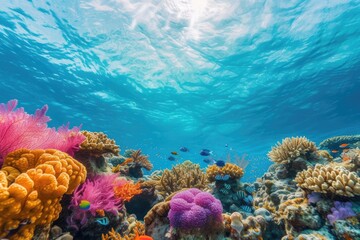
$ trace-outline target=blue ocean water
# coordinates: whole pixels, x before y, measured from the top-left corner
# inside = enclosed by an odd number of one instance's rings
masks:
[[[264,172],[271,163],[265,155],[277,141],[289,136],[305,136],[318,143],[325,138],[341,134],[358,134],[360,130],[360,17],[360,1],[308,1],[294,0],[290,1],[180,0],[165,0],[133,1],[129,0],[24,1],[17,0],[0,3],[0,103],[16,98],[27,112],[31,112],[45,104],[49,105],[50,126],[57,126],[69,122],[72,126],[82,124],[83,129],[105,132],[119,144],[123,152],[127,148],[142,149],[144,153],[149,155],[155,169],[165,168],[188,159],[206,166],[198,152],[203,148],[211,149],[217,159],[224,159],[228,154],[241,156],[246,153],[250,162],[245,173],[244,180],[253,180]],[[166,160],[171,151],[178,151],[181,146],[189,147],[190,152],[180,154],[176,163]]]

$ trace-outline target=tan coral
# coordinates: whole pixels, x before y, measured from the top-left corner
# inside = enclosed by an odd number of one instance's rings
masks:
[[[77,186],[85,181],[86,175],[86,170],[84,166],[67,154],[57,150],[52,149],[46,150],[33,150],[21,149],[8,154],[4,161],[3,167],[0,171],[0,237],[6,237],[12,229],[17,229],[22,222],[26,221],[30,222],[23,226],[13,235],[8,238],[13,239],[32,239],[36,226],[46,226],[50,224],[59,217],[61,210],[60,200],[64,194],[71,194]]]
[[[141,183],[145,187],[154,186],[158,193],[164,197],[166,197],[173,193],[186,188],[197,188],[203,190],[207,188],[207,182],[205,174],[201,171],[200,166],[189,161],[186,161],[181,164],[179,164],[173,167],[172,170],[164,170],[161,176],[155,175],[151,176],[152,180]]]
[[[317,150],[317,154],[323,158],[328,160],[330,163],[333,159],[333,158],[329,152],[325,150]]]
[[[263,216],[257,215],[259,216],[250,216],[245,219],[243,219],[241,214],[237,212],[233,212],[230,217],[231,232],[231,236],[233,239],[254,240],[261,240],[263,239],[263,235],[266,227],[266,221]],[[223,218],[226,219],[230,219],[227,216]]]
[[[107,135],[101,132],[97,132],[81,131],[81,133],[87,138],[81,143],[79,151],[78,150],[77,155],[97,156],[101,156],[103,154],[109,153],[113,154],[117,156],[119,155],[120,149],[118,145],[116,145],[115,140],[111,139],[109,139]]]
[[[334,165],[325,165],[327,166],[317,164],[314,168],[308,168],[308,169],[298,173],[295,179],[299,187],[310,190],[315,192],[326,193],[350,197],[360,195],[360,179],[355,172],[351,172],[342,167]]]
[[[206,173],[207,178],[209,182],[213,182],[216,180],[216,176],[219,175],[226,176],[224,175],[229,175],[230,179],[240,179],[243,175],[244,173],[242,168],[234,164],[230,163],[226,163],[224,167],[220,167],[216,165],[212,165],[207,168]]]
[[[290,138],[287,138],[283,139],[282,143],[278,142],[276,146],[274,146],[268,154],[268,157],[273,161],[280,164],[285,164],[289,163],[299,157],[303,157],[306,158],[306,155],[313,152],[317,151],[317,149],[315,143],[308,140],[307,138],[303,137],[294,137]]]
[[[132,163],[131,162],[136,166],[140,166],[150,171],[153,167],[153,166],[149,160],[148,161],[148,156],[143,155],[141,154],[141,150],[136,150],[131,154],[130,159],[132,159],[132,161],[129,161],[128,159],[128,163]]]

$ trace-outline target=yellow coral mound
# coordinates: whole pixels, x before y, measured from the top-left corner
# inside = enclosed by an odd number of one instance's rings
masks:
[[[306,170],[299,172],[296,177],[295,180],[298,186],[304,189],[308,189],[316,192],[327,193],[344,196],[352,197],[356,195],[360,195],[360,179],[355,172],[351,172],[341,167],[337,166],[325,165],[327,166],[317,164],[314,168],[309,168]]]
[[[4,161],[3,167],[0,171],[0,237],[6,237],[12,229],[17,229],[17,232],[8,238],[19,240],[32,239],[34,232],[36,226],[40,225],[45,226],[57,219],[61,210],[60,200],[64,194],[71,194],[77,186],[85,181],[86,175],[86,170],[84,166],[67,154],[57,150],[52,149],[46,150],[35,150],[19,149],[7,155]],[[24,221],[28,221],[28,224],[21,226]]]
[[[278,142],[276,146],[274,146],[268,154],[268,157],[273,161],[277,163],[284,164],[290,163],[292,161],[299,157],[303,157],[306,158],[306,155],[313,152],[317,151],[317,149],[315,143],[308,140],[307,138],[303,137],[293,137],[291,138],[287,138],[283,139],[282,143]]]
[[[219,167],[216,165],[212,165],[207,168],[206,173],[207,178],[209,182],[213,182],[216,180],[216,176],[219,175],[226,176],[224,175],[229,175],[230,177],[230,179],[240,179],[243,175],[244,173],[242,168],[234,164],[230,163],[226,163],[224,167]]]
[[[116,145],[115,140],[111,139],[109,139],[107,135],[101,132],[97,132],[81,131],[81,133],[87,138],[81,143],[80,148],[77,154],[82,155],[100,156],[101,155],[107,153],[111,153],[115,155],[119,155],[120,149],[118,145]]]

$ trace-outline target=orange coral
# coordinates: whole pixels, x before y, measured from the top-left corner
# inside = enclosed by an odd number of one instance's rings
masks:
[[[129,201],[136,195],[140,194],[142,192],[141,188],[140,183],[136,183],[136,184],[129,182],[126,183],[121,185],[115,186],[114,187],[114,192],[116,197],[121,199],[124,201]]]
[[[219,167],[216,165],[212,165],[207,168],[206,173],[209,182],[212,182],[216,180],[215,177],[218,175],[223,175],[221,176],[229,175],[231,179],[238,179],[242,177],[244,173],[242,168],[234,164],[230,163],[226,163],[224,167]]]
[[[77,186],[85,181],[86,175],[86,170],[84,166],[67,154],[57,150],[52,149],[46,150],[35,150],[19,149],[7,155],[4,161],[3,167],[0,171],[0,237],[7,237],[10,231],[18,228],[17,232],[8,238],[20,240],[32,239],[36,225],[48,225],[58,218],[61,209],[60,200],[64,194],[71,194]],[[29,221],[28,225],[20,226],[23,221]]]
[[[128,234],[123,237],[117,232],[113,229],[106,234],[102,234],[102,240],[136,240],[136,236],[140,236],[145,234],[145,229],[144,224],[136,220],[132,223],[129,224],[134,226],[131,229],[131,233]],[[130,226],[129,227],[130,229]]]

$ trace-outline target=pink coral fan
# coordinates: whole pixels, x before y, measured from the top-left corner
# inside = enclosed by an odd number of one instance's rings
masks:
[[[223,210],[221,202],[208,192],[203,192],[196,188],[193,188],[180,192],[173,196],[170,202],[170,210],[168,214],[168,218],[170,219],[170,225],[175,228],[178,228],[186,230],[197,228],[203,229],[209,226],[222,225],[222,210]]]
[[[124,180],[118,179],[117,180],[118,174],[106,174],[102,175],[98,175],[91,179],[86,180],[86,182],[77,188],[74,193],[69,207],[72,211],[72,214],[68,217],[67,221],[70,226],[77,230],[82,226],[86,224],[89,218],[93,216],[94,217],[96,216],[97,210],[101,210],[112,213],[116,216],[121,208],[123,203],[122,199],[116,197],[114,191],[114,186],[125,184],[128,181]],[[82,200],[90,201],[90,208],[86,210],[81,209],[79,205]]]
[[[80,132],[80,127],[75,127],[70,130],[68,125],[60,127],[56,132],[56,128],[48,128],[46,123],[50,121],[50,119],[46,114],[48,107],[47,105],[40,109],[36,110],[34,115],[27,114],[23,108],[15,109],[17,105],[17,100],[11,100],[6,104],[0,104],[0,165],[1,167],[4,157],[9,153],[20,148],[35,149],[48,149],[50,148],[59,150],[67,153],[73,156],[74,152],[78,149],[80,144],[86,139]]]

